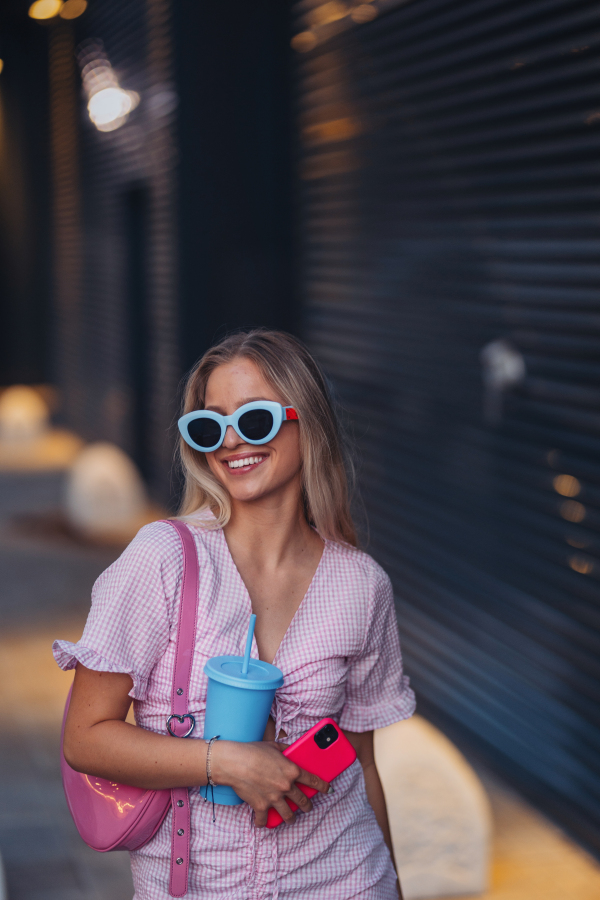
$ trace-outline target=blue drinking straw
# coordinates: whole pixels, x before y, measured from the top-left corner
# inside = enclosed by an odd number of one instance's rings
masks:
[[[248,672],[251,649],[256,620],[256,614],[251,614],[247,638],[241,674],[242,676],[246,676]]]

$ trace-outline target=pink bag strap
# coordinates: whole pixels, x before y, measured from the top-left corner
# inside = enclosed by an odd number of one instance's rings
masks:
[[[195,641],[199,594],[199,570],[196,546],[190,529],[182,522],[175,520],[164,520],[175,528],[181,540],[183,552],[183,571],[178,621],[176,651],[171,702],[171,715],[167,720],[167,728],[174,736],[189,737],[195,728],[195,719],[188,711],[189,688]],[[187,788],[176,788],[171,791],[172,801],[172,829],[170,879],[169,892],[172,897],[182,897],[187,893],[190,858],[190,811],[189,792]]]
[[[171,700],[171,712],[185,721],[172,721],[171,728],[175,735],[181,737],[194,730],[195,722],[188,712],[189,688],[195,642],[199,589],[199,572],[197,552],[194,539],[188,527],[180,521],[170,519],[170,524],[177,530],[183,546],[183,573],[177,632],[176,652]]]

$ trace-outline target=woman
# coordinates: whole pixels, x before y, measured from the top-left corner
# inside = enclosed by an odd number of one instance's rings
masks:
[[[390,900],[401,895],[395,872],[385,803],[373,756],[373,730],[412,715],[415,700],[402,671],[392,591],[388,577],[369,556],[357,550],[338,428],[323,376],[305,347],[286,333],[257,330],[231,336],[208,351],[188,377],[184,413],[208,409],[218,415],[182,422],[181,456],[186,482],[181,514],[194,533],[200,568],[199,613],[189,706],[198,723],[194,736],[202,735],[206,694],[205,661],[215,655],[242,653],[250,612],[257,613],[256,640],[260,658],[281,668],[284,676],[263,741],[249,745],[217,740],[211,747],[212,781],[232,786],[245,804],[217,807],[216,821],[197,790],[191,790],[191,861],[188,897],[206,900],[324,900]],[[64,755],[74,769],[149,789],[206,785],[207,745],[203,740],[174,740],[165,734],[165,719],[170,711],[171,678],[182,562],[179,538],[167,523],[145,526],[124,553],[97,581],[85,633],[77,644],[56,641],[55,657],[63,669],[77,667],[64,741]],[[334,793],[320,778],[313,781],[320,792],[311,802],[296,785],[310,777],[282,755],[283,741],[292,742],[325,716],[335,718],[355,748],[359,759],[335,780]],[[171,813],[153,839],[131,855],[136,900],[168,898]],[[264,411],[222,426],[219,419],[254,401],[267,401],[296,411],[259,446],[243,439],[264,433]],[[286,824],[272,830],[264,828],[271,805],[281,813]],[[133,697],[137,728],[125,721]],[[302,812],[294,816],[284,798],[294,800]]]

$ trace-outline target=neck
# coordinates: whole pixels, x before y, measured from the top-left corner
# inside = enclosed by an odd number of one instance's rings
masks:
[[[305,519],[300,491],[297,486],[295,490],[288,490],[260,500],[251,502],[233,501],[231,518],[224,530],[228,544],[234,555],[251,559],[255,567],[266,569],[274,569],[284,561],[287,557],[296,553],[309,543],[318,538]]]

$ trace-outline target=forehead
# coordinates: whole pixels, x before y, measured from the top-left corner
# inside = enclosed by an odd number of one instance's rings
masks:
[[[257,398],[282,402],[278,393],[266,380],[255,363],[251,360],[243,358],[238,358],[228,363],[217,367],[211,374],[206,384],[205,406],[238,407],[249,400]]]

